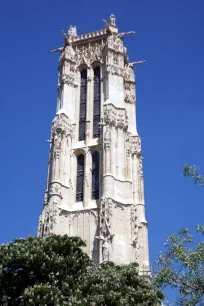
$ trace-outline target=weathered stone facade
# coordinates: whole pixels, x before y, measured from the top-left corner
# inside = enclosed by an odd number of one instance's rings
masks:
[[[111,15],[109,23],[105,22],[107,29],[77,36],[76,27],[70,27],[67,36],[63,31],[64,41],[64,46],[51,52],[61,52],[59,67],[57,113],[52,123],[47,184],[44,200],[44,208],[39,218],[38,235],[45,236],[53,233],[79,236],[87,242],[85,250],[93,259],[97,263],[112,261],[119,264],[138,261],[141,266],[149,266],[147,223],[145,217],[143,173],[142,166],[141,144],[136,127],[136,103],[134,66],[143,62],[129,63],[126,49],[123,43],[123,37],[134,32],[118,33],[114,15]],[[99,152],[99,167],[93,168],[93,152]],[[100,99],[100,113],[96,114],[94,103]],[[95,136],[96,125],[100,127],[100,132],[97,138]],[[95,72],[95,67],[99,67],[100,74],[97,79]],[[78,159],[79,155],[83,157],[81,167]],[[93,180],[99,180],[99,191],[97,185]],[[93,186],[96,186],[97,192],[93,193]],[[82,78],[82,70],[84,74],[84,84]],[[84,131],[79,138],[83,126]],[[80,178],[84,180],[80,186]],[[97,86],[99,92],[95,95]],[[94,120],[100,117],[99,122]],[[84,126],[82,115],[85,119]],[[81,98],[84,92],[84,100]]]

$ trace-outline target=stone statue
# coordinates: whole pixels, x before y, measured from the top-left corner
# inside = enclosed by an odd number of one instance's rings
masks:
[[[102,246],[102,256],[103,262],[107,262],[109,258],[109,243],[107,238],[105,238]]]
[[[109,241],[110,237],[105,237],[102,235],[100,236],[96,236],[95,238],[103,241],[102,248],[102,259],[103,263],[108,261],[109,257]]]
[[[71,37],[76,37],[77,35],[77,30],[75,25],[74,28],[71,24],[70,27],[68,31],[68,36]]]

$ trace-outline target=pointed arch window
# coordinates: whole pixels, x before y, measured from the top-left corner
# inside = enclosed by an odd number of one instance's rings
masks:
[[[83,201],[84,185],[84,155],[82,154],[78,156],[77,161],[77,176],[76,193],[76,202],[78,202]]]
[[[96,67],[94,70],[94,93],[93,110],[93,138],[99,137],[100,133],[100,129],[99,125],[100,119],[100,111],[101,89],[100,71],[100,67]]]
[[[99,152],[94,152],[92,155],[92,199],[99,199]]]
[[[80,102],[79,119],[79,140],[85,140],[85,136],[86,120],[86,108],[87,90],[87,70],[82,70],[81,73],[81,77],[80,94]]]

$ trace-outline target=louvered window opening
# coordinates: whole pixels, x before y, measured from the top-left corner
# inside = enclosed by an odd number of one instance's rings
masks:
[[[93,138],[96,138],[100,136],[100,129],[99,125],[100,119],[100,108],[101,92],[100,71],[100,67],[96,67],[94,70],[94,93],[93,110]]]
[[[92,155],[92,199],[99,199],[99,152],[94,152]]]
[[[82,72],[81,70],[81,77],[80,94],[80,103],[79,120],[79,140],[85,140],[86,121],[86,108],[87,90],[87,70],[83,70]]]
[[[84,154],[83,156],[82,154],[78,156],[77,161],[77,178],[76,195],[76,201],[78,202],[83,201],[84,185]]]

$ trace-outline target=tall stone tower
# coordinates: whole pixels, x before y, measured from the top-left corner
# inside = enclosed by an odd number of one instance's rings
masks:
[[[40,216],[38,230],[38,235],[43,237],[50,234],[66,234],[70,236],[79,236],[88,243],[85,250],[96,264],[108,261],[112,261],[118,264],[126,264],[132,262],[137,262],[142,266],[149,264],[147,224],[145,217],[144,195],[141,144],[136,127],[136,107],[135,80],[133,67],[141,62],[130,63],[123,42],[124,36],[135,32],[119,33],[115,21],[115,16],[111,14],[109,22],[105,21],[105,29],[77,36],[76,27],[71,27],[66,35],[63,30],[64,46],[51,52],[61,52],[58,70],[58,97],[56,115],[52,123],[47,181],[44,202],[44,208]]]

